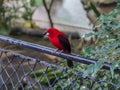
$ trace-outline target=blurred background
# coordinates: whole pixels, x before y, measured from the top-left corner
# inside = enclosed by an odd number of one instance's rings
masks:
[[[3,35],[8,35],[8,36],[23,40],[42,45],[54,48],[49,42],[47,38],[46,37],[42,38],[41,37],[41,33],[48,28],[53,27],[57,28],[67,34],[71,43],[73,53],[79,54],[82,56],[99,59],[98,57],[99,57],[103,58],[102,53],[101,55],[98,49],[102,50],[101,49],[101,46],[105,41],[107,44],[107,40],[106,37],[111,40],[112,39],[108,37],[113,37],[114,35],[113,33],[104,31],[104,29],[108,28],[110,29],[113,27],[120,28],[117,26],[113,26],[116,25],[117,24],[112,23],[113,25],[111,25],[109,19],[113,22],[113,18],[115,15],[115,18],[119,19],[119,12],[116,8],[118,4],[117,4],[116,0],[65,0],[1,0],[0,3],[0,34]],[[0,46],[5,48],[6,49],[11,49],[16,51],[20,53],[25,53],[23,54],[28,55],[27,51],[28,52],[30,52],[30,50],[22,49],[15,46],[12,46],[5,43],[1,42]],[[29,56],[36,57],[36,56],[41,58],[41,56],[40,56],[34,52],[35,53],[29,53]],[[52,59],[53,63],[56,62],[56,57],[47,55],[49,56],[46,56],[51,59]],[[107,59],[109,56],[107,53],[106,55]],[[116,39],[120,36],[118,34],[118,36]],[[96,55],[94,55],[95,53],[96,51]],[[105,50],[104,47],[103,50]],[[104,38],[104,42],[103,41]]]
[[[75,66],[74,70],[80,72],[78,71],[83,71],[84,78],[80,78],[80,80],[83,80],[82,84],[81,84],[84,88],[80,90],[114,90],[113,86],[115,85],[111,86],[111,82],[115,84],[118,89],[119,90],[120,86],[120,77],[119,73],[116,73],[115,70],[116,68],[120,67],[120,0],[0,0],[0,35],[3,35],[30,42],[41,45],[54,48],[49,42],[47,37],[42,37],[40,33],[44,32],[47,28],[54,27],[66,33],[71,43],[72,49],[72,53],[85,57],[95,59],[99,61],[94,64],[89,65],[81,64],[78,62],[74,62]],[[34,58],[38,58],[41,60],[46,61],[49,63],[60,65],[61,65],[65,64],[60,62],[65,62],[66,61],[62,59],[55,56],[52,56],[47,54],[41,53],[37,51],[5,43],[1,41],[0,42],[0,47],[9,50],[9,49],[15,51],[16,53],[20,53]],[[103,83],[97,83],[93,81],[85,81],[86,86],[82,85],[83,83],[84,85],[84,81],[83,79],[90,75],[101,80],[110,81],[105,84]],[[110,70],[101,70],[102,65],[103,67],[104,62],[111,63]],[[76,87],[81,88],[81,87],[82,86],[78,85],[79,81],[76,85]],[[5,58],[4,54],[2,58]],[[7,56],[11,56],[11,53],[10,55]]]

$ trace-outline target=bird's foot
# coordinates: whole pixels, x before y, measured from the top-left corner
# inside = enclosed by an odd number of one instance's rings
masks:
[[[60,50],[58,49],[54,51],[56,52],[55,53],[61,54],[63,51],[64,50]]]

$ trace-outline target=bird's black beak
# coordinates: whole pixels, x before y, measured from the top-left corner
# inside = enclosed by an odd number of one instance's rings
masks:
[[[46,36],[47,32],[41,32],[39,36],[41,38],[45,37],[44,36],[45,34]]]
[[[47,32],[43,32],[42,34],[43,36],[47,34]]]

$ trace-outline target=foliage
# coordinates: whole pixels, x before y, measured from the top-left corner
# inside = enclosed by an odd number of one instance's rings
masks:
[[[4,1],[6,0],[0,0],[0,30],[1,28],[0,33],[4,34],[8,34],[6,32],[10,29],[11,25],[11,19],[16,16],[13,14],[14,8],[15,7],[9,7],[5,5],[4,6],[5,2]]]
[[[48,79],[50,83],[54,83],[53,82],[56,78],[54,74],[54,72],[57,76],[58,75],[62,72],[59,70],[57,70],[53,68],[47,68],[49,69],[44,68],[44,69],[37,70],[35,73],[37,77],[37,79],[34,75],[34,73],[30,73],[30,76],[36,80],[40,80],[42,84],[47,85],[48,85]],[[47,73],[42,73],[45,72]],[[41,76],[41,77],[40,78],[40,76]],[[47,76],[47,77],[46,78],[46,76]]]
[[[91,75],[98,78],[103,77],[100,79],[105,80],[109,80],[117,85],[117,87],[116,89],[120,88],[119,86],[120,84],[120,75],[117,73],[115,71],[116,68],[120,67],[120,21],[119,17],[120,9],[120,0],[117,0],[117,5],[116,7],[111,13],[107,14],[103,14],[98,17],[96,21],[96,22],[100,22],[92,29],[94,29],[94,33],[87,34],[86,37],[92,36],[94,35],[96,39],[95,44],[95,45],[88,46],[88,47],[83,49],[81,53],[81,55],[99,60],[99,61],[94,64],[88,66],[88,68],[84,71],[83,76],[83,77],[87,77],[87,76]],[[100,69],[103,65],[104,61],[105,62],[111,63],[110,70],[111,71],[100,70]],[[105,85],[104,89],[107,90],[111,89],[110,88],[110,85]],[[102,88],[102,86],[100,86],[96,88],[98,89]],[[100,73],[104,73],[105,74],[100,74]],[[94,89],[96,86],[93,86]],[[98,84],[96,84],[97,86],[98,86]]]
[[[35,9],[35,7],[42,5],[42,4],[41,0],[19,0],[21,1],[17,0],[0,0],[0,27],[1,31],[0,29],[0,34],[8,35],[12,27],[16,26],[17,25],[21,26],[23,23],[24,22],[25,22],[25,26],[33,27],[32,18],[33,13]]]

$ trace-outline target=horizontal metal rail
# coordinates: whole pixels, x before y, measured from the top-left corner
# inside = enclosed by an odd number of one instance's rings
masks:
[[[66,59],[73,60],[71,61],[79,62],[85,64],[89,64],[87,65],[91,64],[95,64],[98,60],[91,59],[82,57],[77,55],[65,53],[63,52],[57,51],[54,49],[46,47],[41,45],[35,44],[28,42],[16,39],[5,36],[0,35],[0,40],[8,43],[22,47],[24,47],[39,51],[45,53],[60,57]],[[108,63],[104,63],[103,67],[101,68],[105,69],[110,70],[110,64]],[[115,69],[115,71],[120,72],[120,68],[116,68],[118,69]]]

